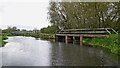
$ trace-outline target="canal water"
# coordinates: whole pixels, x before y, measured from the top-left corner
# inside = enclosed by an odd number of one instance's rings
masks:
[[[5,41],[9,42],[5,45],[5,47],[0,48],[0,55],[2,55],[1,59],[0,59],[2,62],[0,63],[4,66],[116,66],[118,63],[118,58],[114,57],[109,54],[108,54],[102,50],[95,48],[83,46],[81,46],[78,44],[74,44],[70,43],[66,44],[65,42],[60,42],[56,41],[52,42],[46,40],[36,39],[32,37],[14,36],[15,37],[10,37]]]

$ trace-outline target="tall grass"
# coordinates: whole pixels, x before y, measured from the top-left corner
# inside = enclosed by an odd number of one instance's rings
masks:
[[[115,54],[120,54],[120,47],[118,41],[118,34],[111,34],[113,35],[109,35],[109,37],[105,38],[97,38],[89,39],[87,38],[83,40],[83,43],[89,45],[93,47],[97,47],[98,46],[106,48],[110,50],[110,52],[114,53]]]

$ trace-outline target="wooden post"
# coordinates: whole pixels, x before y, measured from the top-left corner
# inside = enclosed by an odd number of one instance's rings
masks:
[[[68,44],[68,40],[66,38],[65,43]]]
[[[56,42],[56,34],[54,34],[53,37],[53,41]]]
[[[68,38],[68,36],[65,36],[65,40],[69,39]]]
[[[56,37],[55,33],[53,36],[54,40]]]
[[[74,44],[75,36],[73,36],[73,46]]]
[[[53,42],[56,42],[56,39],[54,37]]]
[[[82,46],[82,42],[83,36],[80,36],[80,46]]]
[[[75,40],[75,36],[73,36],[73,40]]]
[[[68,39],[67,41],[68,37],[69,36],[65,36],[65,43],[68,44]]]

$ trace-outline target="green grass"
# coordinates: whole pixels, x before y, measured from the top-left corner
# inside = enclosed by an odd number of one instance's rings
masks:
[[[5,36],[14,36],[10,33],[2,33],[4,37]]]
[[[3,40],[9,39],[5,36],[1,36],[2,37],[2,41]]]
[[[3,33],[3,34],[4,37],[9,36],[25,36],[38,38],[48,39],[49,38],[53,38],[53,36],[54,34],[41,33],[36,34],[38,33],[26,34],[13,34],[7,33]]]
[[[120,54],[120,50],[119,46],[120,48],[118,41],[118,34],[113,34],[108,37],[106,38],[92,38],[94,39],[87,38],[83,39],[83,44],[88,45],[94,47],[102,47],[110,50],[110,52],[116,54]]]
[[[4,47],[4,45],[8,42],[3,41],[6,39],[9,39],[5,36],[0,36],[0,47]]]

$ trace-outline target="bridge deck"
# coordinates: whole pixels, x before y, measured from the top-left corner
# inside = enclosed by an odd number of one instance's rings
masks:
[[[93,35],[81,34],[56,34],[56,36],[74,36],[78,37],[76,36],[80,37],[78,36],[87,37],[98,37],[99,38],[108,37],[108,35]]]

